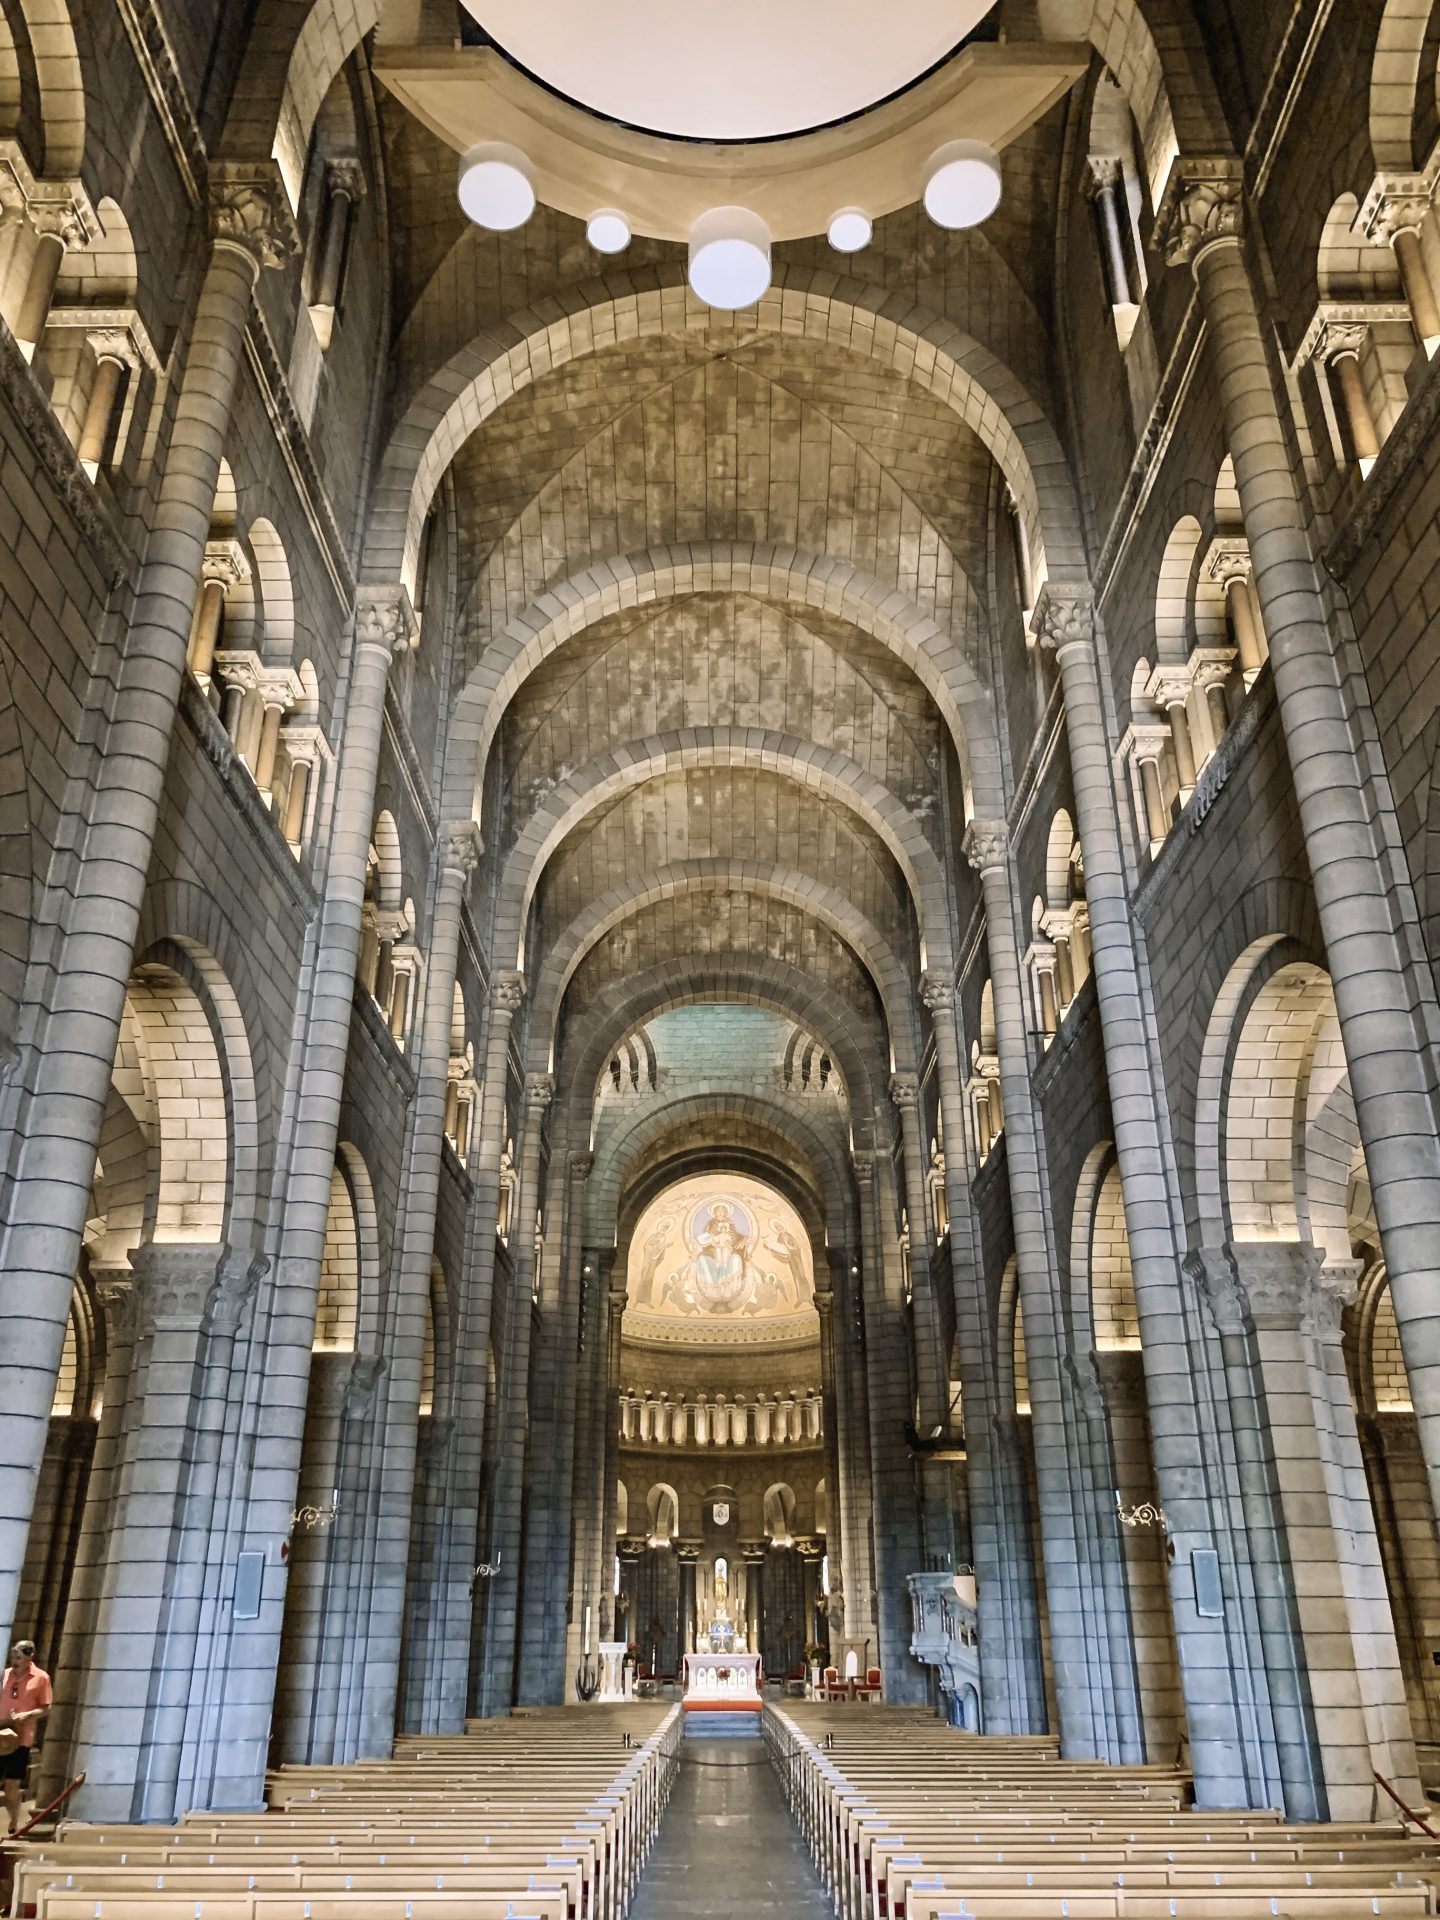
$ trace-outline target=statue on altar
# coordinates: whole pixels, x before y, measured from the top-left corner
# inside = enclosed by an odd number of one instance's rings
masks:
[[[728,1560],[718,1556],[713,1568],[712,1585],[714,1610],[707,1634],[703,1637],[706,1643],[701,1650],[713,1653],[727,1653],[745,1650],[744,1635],[739,1635],[728,1611],[729,1586],[728,1577]]]

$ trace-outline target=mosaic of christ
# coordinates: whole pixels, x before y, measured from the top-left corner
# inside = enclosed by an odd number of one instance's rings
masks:
[[[630,1306],[643,1313],[683,1316],[754,1318],[803,1312],[811,1306],[812,1290],[807,1247],[786,1216],[791,1211],[778,1196],[759,1191],[752,1193],[709,1192],[697,1199],[693,1190],[670,1194],[641,1224],[631,1263]]]

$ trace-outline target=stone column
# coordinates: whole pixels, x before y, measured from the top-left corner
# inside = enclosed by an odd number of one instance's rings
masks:
[[[745,1617],[746,1645],[749,1653],[761,1652],[764,1626],[764,1603],[763,1578],[766,1549],[765,1542],[741,1542],[741,1548],[745,1569]]]
[[[1365,200],[1357,223],[1373,245],[1389,245],[1394,252],[1416,335],[1429,359],[1440,349],[1440,306],[1428,268],[1420,233],[1432,211],[1432,191],[1422,175],[1392,175],[1378,174]]]
[[[1000,1073],[1007,1120],[1006,1172],[1009,1181],[1019,1294],[1023,1312],[1053,1669],[1063,1751],[1068,1756],[1135,1762],[1145,1757],[1139,1698],[1124,1599],[1123,1563],[1108,1458],[1094,1451],[1084,1406],[1071,1391],[1075,1377],[1062,1371],[1068,1342],[1057,1308],[1056,1262],[1043,1172],[1042,1147],[1030,1081],[1030,1053],[1017,944],[1006,823],[976,820],[967,829],[964,852],[981,879]]]
[[[1263,1408],[1313,1706],[1312,1762],[1322,1783],[1322,1817],[1347,1821],[1369,1817],[1376,1769],[1406,1798],[1421,1790],[1384,1575],[1340,1342],[1340,1314],[1355,1294],[1356,1268],[1325,1269],[1320,1249],[1300,1242],[1231,1243],[1224,1250],[1234,1273],[1234,1309],[1249,1326],[1249,1359]]]
[[[179,695],[191,618],[255,284],[262,265],[280,263],[293,233],[277,172],[270,164],[250,173],[219,165],[211,168],[213,249],[195,315],[158,502],[95,776],[89,815],[75,836],[78,849],[41,918],[59,915],[61,926],[46,936],[56,961],[41,990],[42,1008],[29,1032],[11,1164],[15,1171],[0,1239],[0,1267],[17,1280],[0,1315],[0,1400],[7,1410],[8,1468],[0,1494],[0,1630],[8,1637],[62,1346]]]
[[[358,159],[342,158],[330,162],[326,168],[324,187],[325,197],[320,259],[310,303],[311,316],[322,348],[328,348],[330,340],[355,207],[365,191],[364,174]]]
[[[1369,332],[1364,325],[1326,328],[1324,363],[1335,383],[1344,413],[1352,451],[1363,476],[1367,476],[1379,454],[1381,442],[1366,386],[1360,358]]]
[[[91,1630],[80,1670],[68,1677],[74,1701],[74,1734],[65,1766],[67,1774],[87,1773],[79,1803],[88,1819],[125,1821],[172,1817],[189,1677],[195,1654],[196,1603],[203,1570],[187,1552],[209,1538],[205,1496],[213,1491],[215,1452],[202,1444],[202,1430],[223,1408],[202,1406],[205,1343],[213,1326],[227,1342],[260,1270],[216,1244],[146,1243],[131,1256],[137,1306],[121,1418],[122,1439],[109,1464],[104,1549]],[[173,1688],[156,1693],[156,1678],[169,1674]]]
[[[911,1312],[916,1389],[916,1426],[923,1437],[948,1426],[949,1367],[932,1259],[934,1241],[928,1192],[928,1146],[920,1107],[918,1081],[914,1075],[896,1073],[890,1079],[890,1096],[900,1115],[904,1185],[908,1222],[912,1303]],[[921,1460],[920,1468],[926,1567],[954,1569],[955,1555],[951,1471],[944,1462]]]
[[[1434,1092],[1433,991],[1409,958],[1395,903],[1401,867],[1379,837],[1392,805],[1371,755],[1360,747],[1312,561],[1290,448],[1279,417],[1266,342],[1242,246],[1242,191],[1237,162],[1181,160],[1167,195],[1162,228],[1170,261],[1191,263],[1198,283],[1210,360],[1219,389],[1336,1004],[1405,1360],[1436,1506],[1440,1512],[1440,1146]],[[1402,912],[1412,927],[1416,910],[1407,895]]]
[[[1187,802],[1195,786],[1197,768],[1189,714],[1190,678],[1187,670],[1160,667],[1152,674],[1147,690],[1150,698],[1165,712],[1168,721],[1182,806]]]
[[[845,1632],[850,1637],[867,1639],[872,1650],[878,1650],[871,1567],[871,1451],[858,1292],[861,1274],[850,1250],[841,1248],[831,1254],[833,1351],[835,1367],[835,1449],[838,1465],[838,1489],[831,1503],[832,1524],[839,1527],[841,1588]]]
[[[105,1323],[105,1364],[100,1415],[57,1667],[55,1702],[47,1722],[38,1796],[47,1801],[66,1784],[84,1688],[84,1679],[107,1571],[111,1520],[118,1497],[118,1475],[123,1462],[127,1419],[133,1413],[129,1393],[139,1312],[134,1276],[128,1264],[91,1267],[92,1283]]]
[[[512,1290],[506,1313],[506,1346],[498,1376],[503,1438],[493,1500],[492,1557],[498,1557],[500,1569],[492,1581],[487,1614],[487,1641],[481,1692],[481,1711],[483,1715],[504,1714],[514,1702],[519,1626],[521,1530],[528,1447],[523,1443],[529,1420],[529,1371],[533,1319],[532,1279],[535,1263],[535,1231],[539,1208],[541,1147],[545,1113],[554,1098],[555,1082],[550,1074],[529,1074],[525,1082],[519,1176],[510,1232],[515,1249]]]
[[[1244,539],[1221,538],[1215,542],[1206,564],[1208,575],[1223,587],[1246,689],[1252,687],[1267,657],[1267,647],[1254,604],[1251,561],[1248,544]]]
[[[699,1544],[687,1543],[676,1546],[679,1571],[679,1651],[681,1656],[696,1651],[697,1622],[696,1615],[696,1583],[698,1558],[701,1550]]]
[[[909,1598],[905,1580],[923,1561],[922,1527],[915,1472],[905,1441],[905,1423],[913,1418],[909,1353],[898,1251],[893,1245],[893,1225],[881,1218],[888,1213],[888,1184],[875,1152],[856,1151],[853,1156],[862,1229],[866,1382],[870,1416],[872,1519],[878,1655],[886,1701],[898,1704],[923,1704],[928,1690],[924,1673],[909,1657]]]
[[[1163,1143],[1167,1122],[1154,1074],[1121,845],[1099,675],[1094,607],[1088,586],[1051,581],[1043,593],[1033,624],[1040,643],[1055,652],[1062,679],[1069,751],[1085,870],[1089,933],[1141,1336],[1157,1478],[1171,1547],[1170,1599],[1180,1657],[1197,1797],[1199,1805],[1280,1805],[1284,1789],[1270,1726],[1269,1677],[1260,1665],[1236,1667],[1233,1634],[1254,1639],[1254,1575],[1244,1534],[1232,1529],[1226,1476],[1231,1470],[1228,1413],[1211,1388],[1208,1357],[1191,1303],[1181,1293],[1174,1203]],[[1228,1611],[1221,1624],[1197,1612],[1192,1555],[1218,1552]]]
[[[394,1285],[388,1299],[383,1347],[387,1364],[382,1418],[371,1449],[376,1505],[370,1549],[373,1558],[365,1663],[364,1706],[355,1754],[338,1757],[362,1759],[388,1757],[393,1740],[413,1509],[421,1375],[444,1146],[444,1119],[449,1077],[451,1031],[465,896],[483,848],[478,828],[469,820],[447,826],[439,838],[439,865],[428,946],[424,1001],[415,1053],[416,1086],[411,1112]],[[449,1417],[451,1407],[436,1407],[436,1415]]]
[[[196,679],[208,689],[211,685],[217,648],[221,635],[224,609],[229,589],[249,577],[249,563],[239,543],[232,539],[219,539],[206,542],[200,590],[196,603],[187,648],[187,666]]]
[[[538,1313],[539,1346],[533,1360],[528,1489],[520,1642],[519,1698],[527,1704],[559,1705],[564,1699],[567,1615],[574,1534],[572,1508],[577,1430],[581,1410],[578,1384],[586,1358],[578,1350],[587,1301],[595,1298],[594,1274],[584,1274],[583,1231],[584,1192],[595,1162],[589,1150],[569,1153],[562,1182],[558,1169],[551,1182],[562,1198],[560,1218],[550,1208],[550,1235],[556,1244],[553,1257],[547,1252]],[[592,1497],[598,1490],[591,1483],[586,1490]]]
[[[469,1693],[471,1628],[474,1611],[474,1569],[482,1550],[493,1559],[493,1542],[479,1538],[482,1455],[502,1157],[506,1140],[508,1062],[513,1021],[524,1000],[524,979],[517,972],[501,972],[492,977],[477,1122],[473,1130],[471,1162],[472,1194],[468,1217],[466,1257],[458,1285],[455,1358],[455,1420],[437,1500],[444,1517],[437,1546],[434,1611],[437,1645],[421,1715],[425,1730],[461,1732]]]
[[[120,330],[108,330],[102,334],[88,336],[95,359],[95,370],[76,447],[77,457],[92,482],[98,477],[122,382],[134,359],[134,349]]]
[[[972,1556],[982,1621],[982,1653],[986,1677],[987,1723],[993,1730],[1019,1733],[1044,1732],[1046,1722],[1039,1612],[1023,1480],[1005,1472],[995,1450],[994,1420],[1013,1410],[1001,1405],[996,1376],[996,1337],[990,1301],[972,1254],[973,1212],[968,1178],[963,1101],[964,1072],[952,982],[929,972],[921,978],[922,999],[930,1013],[935,1040],[940,1107],[944,1123],[946,1183],[951,1222],[950,1247],[965,1428]],[[1017,1239],[1033,1231],[1034,1208],[1022,1215],[1016,1195],[1016,1167],[1009,1161],[1012,1214]],[[1013,938],[1005,950],[1014,964]],[[1028,1076],[1022,1114],[1028,1111]],[[1019,1169],[1027,1165],[1022,1142]]]
[[[1120,204],[1124,189],[1123,168],[1119,158],[1090,159],[1088,167],[1087,191],[1097,211],[1102,239],[1108,289],[1112,305],[1122,307],[1134,305],[1128,260],[1122,237]]]
[[[57,197],[32,200],[25,215],[36,237],[26,284],[15,318],[14,337],[26,361],[31,361],[46,329],[59,272],[67,251],[86,247],[96,235],[99,227],[79,187],[72,191],[62,186]]]

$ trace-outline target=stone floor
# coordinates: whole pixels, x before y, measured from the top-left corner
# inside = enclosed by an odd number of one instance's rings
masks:
[[[680,1777],[632,1907],[630,1920],[726,1920],[785,1915],[787,1920],[832,1920],[832,1909],[786,1807],[758,1731],[752,1736],[688,1736],[682,1749]]]

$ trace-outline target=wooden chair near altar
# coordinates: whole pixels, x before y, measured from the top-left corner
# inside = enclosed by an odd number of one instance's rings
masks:
[[[851,1699],[851,1683],[840,1676],[838,1670],[832,1666],[824,1669],[821,1686],[817,1697],[824,1702],[831,1704],[846,1702]]]
[[[867,1703],[879,1699],[881,1694],[881,1673],[878,1667],[870,1666],[867,1670],[863,1681],[856,1679],[850,1683],[853,1691],[853,1697],[858,1701]]]

